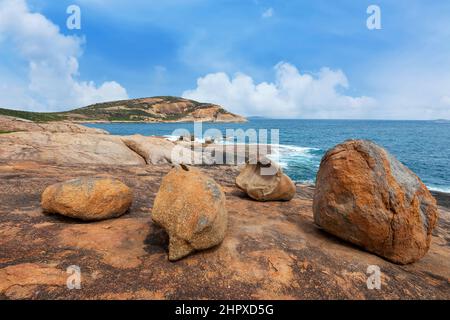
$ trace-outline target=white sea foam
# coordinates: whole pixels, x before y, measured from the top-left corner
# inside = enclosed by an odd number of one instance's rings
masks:
[[[302,164],[308,166],[314,167],[318,167],[320,159],[318,159],[317,155],[313,154],[314,151],[319,151],[320,149],[308,147],[304,147],[289,145],[273,145],[275,148],[272,149],[272,155],[268,157],[273,160],[278,159],[279,164],[284,168],[286,168],[290,165],[295,164]]]
[[[179,137],[178,136],[170,135],[164,135],[163,137],[170,141],[175,141],[179,140]]]
[[[440,192],[446,193],[450,193],[450,187],[437,187],[429,185],[430,186],[426,186],[430,189],[429,190]]]
[[[277,160],[280,166],[285,169],[294,164],[307,166],[318,170],[320,163],[320,157],[316,154],[313,153],[321,149],[310,147],[304,147],[291,145],[275,144],[271,144],[271,154],[267,156],[273,160]],[[438,187],[430,184],[426,186],[431,190],[440,192],[450,193],[450,187]],[[170,141],[175,141],[179,140],[179,136],[169,135],[164,135],[165,138]],[[314,184],[314,180],[310,179],[302,179],[295,182],[301,183]],[[223,140],[219,143],[226,145],[232,144],[241,145],[229,140]],[[206,139],[201,139],[195,138],[195,142],[204,143]]]
[[[271,148],[271,154],[267,156],[272,159],[277,159],[279,164],[283,167],[287,167],[292,161],[298,162],[299,160],[314,159],[316,156],[312,152],[321,150],[317,148],[307,147],[303,147],[291,145],[275,144],[270,144]],[[244,145],[241,143],[237,143],[234,141],[227,140],[223,140],[216,144],[230,145],[234,144],[239,145]],[[170,141],[175,141],[179,140],[179,136],[169,135],[164,135],[165,138]],[[206,139],[201,139],[195,138],[195,142],[204,143]]]
[[[170,141],[178,141],[180,138],[180,136],[170,135],[164,135],[163,137]],[[196,139],[193,141],[200,143],[205,143],[205,139],[194,138]]]

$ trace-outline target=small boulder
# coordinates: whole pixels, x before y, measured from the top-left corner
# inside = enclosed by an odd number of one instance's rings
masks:
[[[207,249],[216,246],[223,241],[227,227],[228,217],[225,202],[225,196],[221,188],[213,179],[206,176],[197,169],[183,165],[176,165],[163,179],[154,203],[152,214],[153,221],[165,229],[169,236],[169,260],[176,261],[188,255],[193,251]]]
[[[385,150],[371,141],[359,140],[350,140],[331,149],[323,157],[317,177],[313,208],[315,223],[326,231],[338,237],[362,247],[395,263],[404,264],[415,262],[424,256],[429,249],[433,230],[437,220],[437,207],[436,202],[426,187],[416,175]]]
[[[253,199],[259,201],[290,201],[296,195],[296,187],[292,180],[286,175],[285,175],[280,167],[274,163],[266,160],[264,165],[260,160],[255,164],[247,164],[241,169],[240,173],[236,179],[236,186],[249,195]],[[264,168],[269,169],[266,174],[263,172]]]
[[[111,178],[107,178],[83,177],[52,185],[46,188],[42,195],[41,204],[44,212],[51,214],[57,214],[86,221],[95,221],[117,217],[122,215],[131,207],[133,196],[131,189],[118,180]]]

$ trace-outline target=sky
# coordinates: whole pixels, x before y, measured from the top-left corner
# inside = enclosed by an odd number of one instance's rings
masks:
[[[450,119],[450,0],[400,0],[319,0],[311,1],[289,0],[140,0],[130,1],[108,0],[0,0],[0,107],[37,111],[61,111],[104,101],[166,95],[178,96],[221,105],[230,111],[247,116],[263,116],[275,118],[334,119]],[[72,4],[81,8],[80,29],[69,29],[67,8]],[[374,12],[366,12],[370,5],[376,5],[380,10],[381,29],[369,29],[366,24]]]

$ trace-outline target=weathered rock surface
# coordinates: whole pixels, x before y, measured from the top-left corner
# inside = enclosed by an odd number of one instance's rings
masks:
[[[219,143],[215,144],[206,144],[204,147],[204,153],[208,155],[211,160],[212,165],[213,164],[240,165],[245,164],[250,161],[257,159],[265,159],[267,155],[271,153],[271,149],[270,145],[258,144],[222,144]]]
[[[167,234],[151,221],[152,206],[162,179],[171,169],[170,165],[148,166],[51,165],[33,162],[0,162],[0,299],[271,299],[450,299],[450,212],[442,203],[439,209],[439,220],[433,232],[432,244],[427,255],[414,264],[402,266],[394,264],[326,233],[315,226],[312,211],[312,187],[301,187],[291,202],[259,202],[251,200],[235,186],[236,169],[223,166],[201,168],[204,172],[220,184],[225,192],[229,223],[226,236],[221,245],[192,255],[175,263],[167,260]],[[87,224],[63,217],[42,215],[40,204],[41,194],[48,185],[82,176],[105,175],[115,176],[132,188],[135,196],[130,212],[121,217]],[[81,290],[68,290],[66,267],[78,264],[82,274]],[[368,265],[378,265],[381,270],[381,290],[369,290],[366,286]]]
[[[144,158],[147,164],[163,164],[172,163],[172,152],[175,146],[174,143],[165,139],[153,137],[147,137],[140,135],[134,135],[132,136],[122,137],[123,142],[132,150]]]
[[[281,168],[276,164],[272,162],[268,162],[266,165],[258,161],[257,164],[246,164],[241,170],[239,175],[236,179],[236,185],[253,199],[259,201],[290,201],[295,195],[296,191],[296,187],[292,180],[288,176],[284,174]],[[263,170],[267,170],[266,174]]]
[[[132,150],[141,156],[145,160],[147,164],[179,164],[196,165],[213,164],[211,153],[204,149],[200,143],[180,141],[173,142],[161,137],[151,137],[139,135],[121,137],[122,141]]]
[[[422,258],[428,251],[432,236],[432,232],[437,220],[437,206],[434,198],[417,176],[386,151],[372,142],[361,140],[352,140],[339,145],[328,151],[322,160],[321,165],[317,178],[316,189],[314,197],[314,216],[316,223],[328,232],[336,236],[353,243],[396,263],[405,264],[414,262]]]
[[[91,128],[78,124],[73,123],[66,121],[60,121],[40,123],[18,118],[8,116],[4,116],[0,115],[0,131],[11,132],[21,131],[32,132],[48,132],[55,133],[59,132],[72,133],[99,134],[108,134],[108,132],[104,130],[99,129]]]
[[[169,236],[169,260],[173,261],[181,259],[194,251],[207,249],[216,246],[223,241],[227,227],[228,217],[225,196],[221,188],[213,179],[208,177],[197,169],[183,165],[174,167],[163,179],[154,203],[152,214],[152,219],[166,230]]]
[[[51,214],[59,214],[67,217],[89,221],[95,221],[118,217],[124,214],[130,208],[133,198],[133,193],[131,189],[119,180],[113,178],[99,177],[83,177],[55,184],[46,188],[42,194],[41,203],[44,212]]]
[[[48,163],[71,164],[104,164],[127,165],[136,165],[145,164],[144,159],[127,147],[123,142],[120,137],[107,135],[93,134],[57,133],[43,132],[19,132],[8,134],[0,135],[0,160],[23,160],[43,162]]]

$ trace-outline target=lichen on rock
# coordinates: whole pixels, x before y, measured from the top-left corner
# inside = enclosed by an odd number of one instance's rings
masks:
[[[221,188],[212,178],[208,177],[197,169],[183,165],[178,165],[165,176],[155,199],[152,214],[153,221],[164,228],[170,237],[169,250],[169,260],[173,261],[178,260],[188,255],[193,251],[211,248],[221,243],[225,236],[228,217],[225,201],[225,196]]]
[[[41,201],[41,205],[44,211],[49,214],[58,214],[72,218],[79,219],[86,221],[95,221],[118,217],[124,214],[130,208],[133,198],[133,194],[130,188],[117,179],[96,177],[83,177],[81,178],[73,179],[65,182],[54,184],[46,188],[42,195]]]
[[[315,222],[326,231],[336,236],[360,246],[393,262],[401,264],[406,264],[414,262],[422,258],[427,252],[430,246],[433,229],[436,223],[438,214],[436,202],[426,187],[416,175],[393,156],[385,150],[371,141],[361,140],[350,140],[329,150],[323,158],[317,177],[313,208]]]

